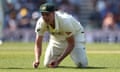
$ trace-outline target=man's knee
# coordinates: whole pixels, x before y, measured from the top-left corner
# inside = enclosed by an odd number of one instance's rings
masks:
[[[80,62],[79,61],[76,65],[78,66],[76,67],[82,67],[80,68],[85,67],[89,66],[88,65],[88,62],[87,61],[82,63]]]

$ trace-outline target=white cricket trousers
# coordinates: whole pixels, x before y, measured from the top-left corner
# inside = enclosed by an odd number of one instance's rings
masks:
[[[47,66],[51,60],[57,59],[63,52],[64,50],[67,46],[67,42],[65,41],[58,42],[54,41],[50,41],[46,50],[44,62],[44,65]],[[76,65],[78,67],[85,67],[89,64],[88,63],[85,47],[85,43],[80,42],[76,42],[75,45],[75,46],[71,53],[70,52],[70,56],[73,61]]]

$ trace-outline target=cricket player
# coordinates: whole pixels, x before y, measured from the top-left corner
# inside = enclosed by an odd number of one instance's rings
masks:
[[[48,46],[46,50],[44,62],[44,65],[47,67],[53,68],[58,67],[58,66],[64,59],[66,57],[70,54],[71,58],[78,68],[79,67],[86,67],[88,65],[87,54],[86,56],[85,41],[84,30],[81,24],[74,18],[70,15],[64,12],[60,11],[56,11],[55,5],[51,3],[45,3],[40,6],[41,18],[38,19],[35,31],[36,32],[35,49],[34,47],[35,57],[35,61],[33,63],[34,68],[38,68],[40,62],[39,62],[42,51],[42,42],[43,36],[46,30],[47,31],[50,33],[50,38]]]

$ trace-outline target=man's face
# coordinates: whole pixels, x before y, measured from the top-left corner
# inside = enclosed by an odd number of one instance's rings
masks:
[[[51,24],[54,22],[54,12],[43,12],[41,13],[43,18],[46,23]]]

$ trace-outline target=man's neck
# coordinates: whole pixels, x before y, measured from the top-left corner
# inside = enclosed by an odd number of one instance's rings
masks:
[[[55,29],[55,22],[54,20],[51,24],[50,22],[50,26],[54,29]]]
[[[55,28],[55,23],[53,23],[51,24],[50,25],[54,30]]]

